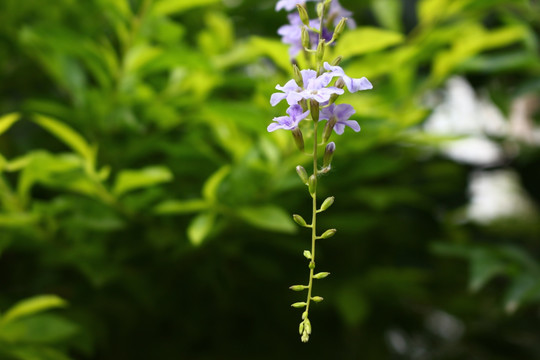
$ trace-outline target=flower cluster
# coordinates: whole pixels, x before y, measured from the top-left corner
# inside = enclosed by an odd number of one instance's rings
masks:
[[[268,131],[273,131],[277,129],[293,130],[298,127],[300,121],[306,118],[310,110],[304,111],[299,104],[306,103],[302,100],[313,100],[318,103],[319,114],[312,114],[312,119],[317,118],[321,120],[336,121],[332,129],[339,135],[343,134],[346,125],[356,132],[360,131],[360,127],[356,121],[348,119],[356,112],[351,105],[343,104],[336,105],[334,102],[338,96],[344,93],[343,87],[347,88],[350,93],[354,93],[358,91],[372,89],[372,85],[366,77],[356,79],[348,77],[340,66],[330,64],[325,62],[324,67],[327,71],[318,76],[316,71],[309,69],[300,71],[301,77],[299,81],[302,85],[298,84],[296,80],[292,79],[283,86],[277,85],[276,89],[282,91],[272,94],[270,101],[271,105],[275,106],[285,98],[290,107],[287,111],[289,116],[276,117],[272,120],[278,123],[273,123],[268,126]],[[334,86],[329,86],[335,77],[337,77]]]
[[[286,44],[290,45],[289,52],[292,59],[303,49],[302,34],[302,30],[306,29],[309,36],[309,49],[313,49],[318,45],[319,34],[310,29],[322,29],[321,37],[328,42],[333,38],[334,34],[333,28],[337,27],[341,19],[346,19],[347,26],[350,28],[356,28],[356,23],[351,19],[347,19],[353,14],[341,6],[338,0],[333,0],[328,7],[328,13],[321,26],[321,19],[313,19],[305,22],[301,19],[300,15],[296,13],[292,13],[288,15],[289,24],[281,26],[278,30],[278,34],[282,37],[282,41]],[[276,11],[283,9],[290,11],[297,8],[296,6],[313,0],[279,0],[276,5]]]
[[[285,100],[289,107],[286,111],[287,115],[275,117],[267,129],[270,133],[279,129],[291,131],[296,144],[300,151],[304,150],[303,134],[299,123],[304,128],[311,124],[313,137],[313,150],[311,154],[313,162],[313,174],[309,175],[303,166],[298,165],[296,170],[301,180],[307,187],[312,200],[312,221],[309,225],[302,216],[296,214],[292,217],[298,225],[311,229],[311,250],[305,250],[304,255],[309,261],[310,275],[308,285],[294,285],[289,288],[295,291],[307,291],[307,301],[293,303],[292,307],[304,309],[299,329],[302,342],[308,342],[311,332],[311,323],[309,319],[310,304],[323,301],[323,297],[312,295],[314,281],[329,276],[328,272],[315,272],[315,244],[317,240],[330,238],[336,233],[336,229],[328,229],[319,235],[316,226],[317,214],[327,210],[334,203],[334,197],[327,197],[319,207],[317,200],[317,191],[318,175],[331,171],[331,164],[336,148],[335,142],[328,142],[333,131],[339,135],[343,134],[347,126],[357,133],[361,129],[357,121],[349,119],[356,112],[350,104],[340,104],[336,102],[346,90],[351,93],[374,88],[367,78],[351,78],[340,66],[341,56],[331,62],[325,61],[325,49],[336,42],[346,26],[355,27],[354,21],[347,18],[352,14],[341,7],[338,0],[319,0],[316,7],[318,17],[310,20],[305,4],[317,0],[279,0],[276,5],[276,11],[283,9],[290,11],[296,8],[298,13],[288,14],[290,24],[279,27],[278,34],[282,36],[282,41],[290,46],[289,53],[295,65],[294,58],[302,51],[310,68],[301,70],[293,64],[294,77],[283,85],[276,85],[276,92],[271,95],[270,103],[273,107]],[[318,148],[324,146],[321,169],[319,169]],[[319,142],[318,125],[324,121],[326,122]]]

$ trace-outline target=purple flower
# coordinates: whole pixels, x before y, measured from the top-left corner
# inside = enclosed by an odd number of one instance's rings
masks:
[[[293,13],[288,15],[288,17],[290,24],[281,26],[278,30],[278,34],[282,37],[282,42],[286,44],[290,45],[289,52],[290,56],[293,57],[297,55],[302,49],[301,31],[303,24],[298,14],[297,13]]]
[[[302,106],[296,104],[289,107],[286,112],[290,116],[283,116],[274,118],[275,123],[271,123],[267,128],[267,132],[272,132],[278,129],[292,130],[298,127],[299,122],[308,116],[309,110],[305,112],[302,112]]]
[[[302,30],[303,24],[298,13],[292,13],[288,15],[289,24],[281,26],[277,32],[282,38],[283,43],[290,45],[289,52],[291,58],[295,57],[303,48],[302,41]],[[310,48],[315,48],[318,43],[318,37],[319,35],[312,31],[308,31],[310,36]],[[324,28],[323,31],[323,37],[326,41],[330,41],[333,34]],[[316,19],[309,21],[310,27],[319,28],[320,21]]]
[[[325,87],[329,84],[333,77],[332,73],[325,73],[318,77],[316,71],[309,69],[301,71],[304,88],[299,87],[295,80],[290,80],[283,86],[277,85],[276,88],[284,93],[276,93],[272,94],[270,102],[273,107],[281,101],[281,100],[286,99],[289,105],[297,104],[301,99],[312,99],[320,103],[324,102],[329,100],[332,94],[344,94],[343,90],[336,87]]]
[[[342,7],[338,0],[333,0],[330,5],[329,12],[329,18],[333,18],[333,23],[335,27],[342,18],[348,18],[347,23],[348,27],[352,29],[356,28],[356,22],[350,17],[354,14],[352,12]]]
[[[276,5],[275,10],[278,11],[284,8],[286,11],[290,11],[296,8],[296,5],[305,3],[307,1],[314,1],[312,0],[279,0]]]
[[[356,121],[348,119],[355,113],[354,108],[348,104],[340,104],[338,105],[332,104],[325,108],[321,109],[319,119],[322,120],[327,120],[331,121],[334,117],[337,121],[333,128],[335,132],[339,135],[343,134],[346,125],[356,132],[360,132],[360,126]]]
[[[345,74],[344,70],[339,66],[332,66],[327,62],[324,63],[324,68],[330,72],[326,74],[330,74],[333,76],[338,76],[342,78],[348,90],[352,93],[356,92],[360,90],[368,90],[373,88],[372,84],[371,84],[367,78],[363,77],[359,79],[355,79],[351,78]]]

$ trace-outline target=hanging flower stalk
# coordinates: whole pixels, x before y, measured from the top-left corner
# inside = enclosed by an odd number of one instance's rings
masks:
[[[319,234],[317,227],[317,214],[326,211],[334,202],[334,196],[326,198],[319,207],[318,202],[317,186],[319,175],[330,171],[332,159],[336,149],[335,142],[329,142],[332,131],[341,136],[347,126],[357,133],[361,130],[359,124],[349,118],[356,112],[350,104],[337,104],[340,95],[344,94],[346,89],[351,93],[372,88],[372,84],[364,77],[357,79],[349,77],[339,65],[342,59],[338,57],[330,63],[324,61],[325,49],[336,42],[346,26],[355,27],[354,21],[348,18],[352,13],[342,8],[337,0],[328,0],[316,1],[317,19],[309,19],[305,0],[279,0],[276,5],[276,11],[283,9],[289,11],[298,10],[288,15],[290,24],[282,26],[278,31],[284,43],[290,45],[289,54],[292,60],[301,53],[305,56],[310,68],[301,70],[293,64],[295,77],[282,86],[275,86],[279,92],[272,94],[270,101],[272,107],[285,100],[289,106],[286,112],[287,116],[276,117],[268,127],[269,133],[279,129],[291,131],[298,149],[304,152],[304,138],[299,126],[300,121],[311,122],[313,133],[313,150],[309,153],[313,162],[313,171],[310,176],[301,164],[295,168],[301,180],[307,187],[312,200],[312,211],[310,224],[299,214],[292,215],[298,225],[311,229],[311,250],[305,250],[303,254],[309,262],[309,279],[307,285],[294,285],[289,288],[294,291],[307,291],[306,301],[293,303],[292,307],[304,309],[299,327],[302,342],[307,342],[312,330],[309,314],[311,303],[323,301],[322,297],[314,295],[313,289],[314,281],[328,276],[330,272],[315,272],[316,241],[332,237],[336,233],[336,229],[329,229]],[[321,167],[319,169],[319,149],[324,149]]]

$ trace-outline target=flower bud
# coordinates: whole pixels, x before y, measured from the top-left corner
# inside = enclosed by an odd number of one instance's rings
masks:
[[[304,257],[305,257],[310,260],[312,259],[312,255],[310,251],[309,250],[305,250],[303,253]]]
[[[331,142],[326,145],[324,156],[323,159],[323,167],[325,168],[330,166],[332,161],[333,156],[335,151],[335,143],[333,142]]]
[[[299,4],[296,5],[296,6],[301,20],[304,25],[309,26],[309,17],[308,15],[305,7]]]
[[[309,335],[304,331],[301,338],[301,341],[305,343],[309,341]]]
[[[293,216],[293,220],[299,225],[303,227],[308,227],[307,223],[306,222],[303,218],[303,217],[297,214],[294,214]]]
[[[299,164],[296,168],[297,173],[303,183],[306,185],[308,184],[308,175],[305,169],[305,168],[300,165]]]
[[[298,127],[294,129],[293,128],[292,132],[295,142],[296,145],[299,150],[302,151],[304,150],[304,142],[301,130]]]
[[[309,34],[308,29],[304,26],[303,26],[301,31],[301,35],[302,45],[304,49],[311,49],[310,35]]]
[[[324,39],[321,39],[317,47],[317,53],[316,51],[317,60],[320,64],[321,63],[324,57],[325,51],[326,43]]]
[[[333,196],[325,199],[321,206],[320,210],[323,211],[324,211],[330,207],[334,202],[334,198]]]
[[[317,9],[316,7],[317,12],[317,16],[320,18],[322,16],[324,9],[324,3],[321,3],[321,2],[317,4]]]
[[[318,279],[322,279],[326,277],[331,273],[328,272],[322,272],[315,274],[313,277],[313,278]]]
[[[315,267],[315,263],[312,259],[311,262],[310,262],[308,267],[311,269],[314,269]]]
[[[336,41],[339,37],[345,28],[346,24],[347,18],[342,17],[335,29],[334,32],[333,36],[331,41]]]
[[[332,66],[338,66],[341,62],[343,58],[342,56],[339,56],[335,58],[331,63]]]
[[[323,142],[327,142],[331,135],[334,127],[337,122],[337,117],[333,116],[326,124],[323,133]]]
[[[288,288],[294,291],[301,291],[309,287],[302,285],[294,285]]]
[[[342,77],[340,77],[336,80],[335,85],[335,87],[342,89],[344,88],[346,84],[345,83]]]
[[[313,196],[313,195],[316,191],[317,183],[317,179],[315,175],[312,175],[309,177],[308,184],[309,193]]]
[[[329,238],[333,236],[334,236],[337,231],[336,229],[330,229],[326,231],[321,235],[322,240],[323,239]]]
[[[306,306],[307,304],[304,302],[295,302],[297,303],[293,303],[291,306],[295,308],[301,308]]]
[[[302,335],[304,328],[304,322],[301,322],[299,326],[299,334]]]
[[[306,318],[304,321],[304,329],[307,334],[311,334],[311,325],[310,320]]]
[[[315,100],[311,99],[310,102],[310,113],[312,118],[314,122],[318,122],[319,118],[319,102],[318,102]]]
[[[303,80],[300,69],[298,67],[296,64],[293,64],[293,73],[294,79],[299,87],[303,87]]]
[[[307,311],[304,311],[302,314],[302,319],[305,320],[306,319],[308,314]]]
[[[317,303],[323,301],[324,299],[324,298],[319,296],[315,296],[311,298],[311,300]]]

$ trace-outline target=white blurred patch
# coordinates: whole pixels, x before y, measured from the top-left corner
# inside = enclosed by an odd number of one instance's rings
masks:
[[[467,217],[471,220],[483,224],[487,224],[499,219],[529,219],[535,217],[537,212],[534,205],[520,184],[518,175],[514,171],[508,170],[499,170],[495,171],[478,171],[473,174],[469,184],[469,190],[471,199],[467,209]]]
[[[453,77],[448,80],[444,93],[442,102],[436,106],[432,114],[424,125],[424,131],[431,133],[446,136],[463,136],[464,138],[458,140],[446,142],[441,148],[442,152],[455,161],[481,166],[495,165],[503,160],[504,154],[500,145],[489,139],[489,136],[505,137],[509,131],[509,125],[500,110],[486,97],[478,98],[470,84],[463,77]]]
[[[455,317],[443,311],[435,311],[430,313],[426,320],[425,324],[428,329],[433,333],[442,338],[448,341],[456,341],[460,339],[463,335],[465,331],[465,327],[462,321]]]

